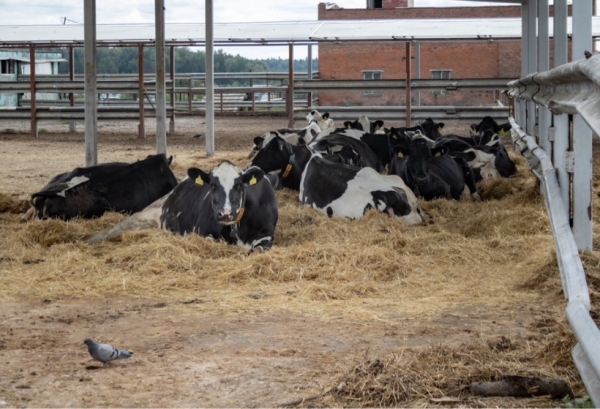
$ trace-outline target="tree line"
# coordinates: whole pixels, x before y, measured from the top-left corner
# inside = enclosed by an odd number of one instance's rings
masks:
[[[279,58],[259,59],[250,59],[237,55],[231,55],[220,49],[214,53],[214,62],[215,72],[288,72],[288,60]],[[97,47],[97,74],[138,74],[138,47]],[[178,47],[174,49],[175,73],[205,73],[205,52],[201,50],[192,50],[186,47]],[[155,47],[144,47],[143,57],[144,73],[155,73],[156,69],[155,62]],[[79,47],[74,49],[74,74],[84,74],[84,49]],[[308,70],[308,59],[294,59],[294,71],[304,72]],[[60,62],[59,67],[59,74],[68,74],[68,62]],[[219,85],[247,85],[238,81],[220,80]],[[169,73],[170,65],[170,54],[166,52],[166,72]],[[313,72],[318,70],[318,59],[312,59]],[[68,61],[68,49],[63,49],[62,53],[64,58]]]

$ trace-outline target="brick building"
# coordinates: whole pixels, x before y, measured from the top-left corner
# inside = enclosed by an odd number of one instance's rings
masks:
[[[520,40],[472,40],[457,42],[421,42],[411,45],[411,65],[412,77],[425,79],[470,78],[501,78],[514,79],[521,76],[521,49]],[[323,42],[319,44],[319,71],[321,79],[406,79],[406,42],[400,41],[396,43],[374,43],[336,44]],[[521,6],[439,7],[415,8],[412,0],[368,0],[366,9],[345,9],[337,6],[329,7],[324,3],[318,4],[318,20],[416,19],[521,18]],[[363,92],[323,92],[319,93],[320,105],[327,106],[378,105],[405,105],[405,95],[404,91],[367,91]],[[491,91],[472,92],[460,91],[447,92],[435,91],[412,92],[412,105],[461,105],[466,106],[491,105],[500,95]],[[420,71],[417,75],[415,58],[418,54],[420,61]],[[550,14],[554,9],[550,6]]]

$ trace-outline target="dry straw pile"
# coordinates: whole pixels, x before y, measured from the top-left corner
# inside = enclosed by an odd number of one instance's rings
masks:
[[[125,216],[112,213],[94,220],[18,222],[22,204],[4,195],[0,195],[0,282],[0,299],[118,297],[149,299],[187,299],[218,294],[226,300],[220,307],[235,313],[250,292],[268,295],[272,308],[326,315],[331,305],[353,318],[372,317],[360,308],[365,299],[393,305],[394,312],[425,320],[442,310],[475,305],[504,309],[527,301],[556,307],[541,321],[554,334],[552,343],[546,338],[532,349],[527,340],[498,347],[483,340],[478,345],[441,346],[378,357],[367,357],[341,379],[331,379],[332,385],[344,384],[318,400],[323,404],[354,406],[431,405],[431,398],[455,391],[458,396],[471,380],[491,379],[503,372],[563,377],[580,387],[568,353],[574,342],[560,317],[563,302],[550,231],[537,183],[520,157],[513,156],[520,170],[516,178],[490,180],[479,185],[483,202],[438,200],[421,204],[432,219],[431,224],[409,227],[372,210],[357,221],[329,219],[298,203],[297,192],[278,190],[279,216],[273,250],[249,257],[243,249],[191,235],[181,237],[157,229],[126,233],[121,239],[88,246],[82,240],[115,224]],[[216,155],[211,160],[199,155],[176,161],[173,170],[181,177],[192,164],[208,170],[225,157],[243,167],[246,163],[246,151]],[[593,298],[598,305],[600,257],[595,253],[582,258],[592,274]],[[505,366],[486,366],[487,359],[498,363],[498,353]],[[557,403],[526,400],[526,405]],[[547,318],[556,313],[560,322]]]

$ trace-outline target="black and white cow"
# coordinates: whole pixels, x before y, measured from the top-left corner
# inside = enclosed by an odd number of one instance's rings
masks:
[[[426,218],[419,207],[415,195],[405,184],[400,177],[393,175],[381,175],[371,168],[362,168],[332,163],[322,158],[319,153],[314,153],[311,157],[302,176],[299,198],[301,203],[309,206],[330,217],[340,217],[352,219],[360,219],[367,210],[374,208],[392,217],[398,218],[408,225],[413,225],[423,222]]]
[[[426,200],[432,200],[438,198],[442,198],[459,200],[466,187],[474,198],[480,199],[476,189],[473,171],[463,158],[453,158],[446,154],[448,149],[443,146],[431,149],[427,141],[421,138],[416,138],[407,145],[399,145],[394,148],[397,153],[392,160],[390,167],[390,174],[395,174],[401,177],[406,184],[418,197],[422,197]]]
[[[262,251],[272,247],[278,216],[278,208],[273,188],[262,170],[256,167],[251,167],[243,171],[228,161],[223,161],[207,173],[197,168],[189,168],[188,177],[184,180],[170,193],[143,210],[125,219],[108,231],[96,235],[89,239],[87,243],[94,243],[119,236],[125,231],[156,227],[171,231],[178,234],[195,233],[201,236],[224,240],[229,243],[243,247],[251,251]]]
[[[255,166],[261,169],[267,174],[276,175],[279,179],[280,185],[287,188],[299,191],[301,178],[306,165],[312,154],[306,145],[293,145],[279,137],[276,137],[269,140],[258,152],[252,159],[250,166]],[[360,155],[353,150],[350,146],[345,146],[333,155],[326,155],[325,158],[331,162],[355,165],[360,161]]]
[[[317,124],[321,131],[326,131],[334,129],[335,125],[333,120],[328,112],[322,114],[316,110],[312,110],[306,115],[307,125],[309,125],[313,122]]]
[[[293,145],[302,145],[307,144],[316,139],[317,136],[321,131],[317,124],[313,122],[304,128],[300,129],[285,128],[268,132],[262,136],[255,137],[253,141],[254,145],[249,157],[252,158],[264,144],[268,143],[273,138],[278,136]]]
[[[384,171],[384,167],[377,155],[367,144],[360,139],[341,134],[330,134],[309,145],[313,151],[316,151],[322,153],[336,153],[345,146],[349,146],[360,157],[360,161],[357,165],[361,167],[370,167],[381,173]]]
[[[472,124],[471,128],[477,135],[488,130],[495,134],[503,133],[510,130],[511,126],[509,122],[504,123],[499,125],[492,117],[486,116],[477,124]]]
[[[380,120],[371,121],[364,115],[360,115],[358,120],[352,121],[344,121],[344,129],[355,129],[363,131],[371,134],[378,133],[383,133],[384,121]]]
[[[76,168],[72,171],[55,176],[51,181],[40,190],[32,195],[30,202],[32,207],[23,219],[34,219],[57,218],[66,220],[76,217],[88,218],[99,217],[107,211],[114,211],[128,213],[134,213],[144,208],[173,189],[177,184],[177,180],[170,168],[171,158],[167,159],[164,154],[149,156],[145,159],[132,163],[113,162],[89,167]]]

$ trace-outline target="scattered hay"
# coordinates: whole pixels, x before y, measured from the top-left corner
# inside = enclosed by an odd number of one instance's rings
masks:
[[[496,381],[507,375],[515,375],[557,379],[563,379],[581,394],[583,387],[575,370],[567,369],[556,361],[556,357],[569,356],[569,352],[576,341],[569,331],[566,323],[560,323],[549,317],[545,317],[537,323],[546,330],[557,334],[556,338],[544,341],[532,351],[528,341],[520,339],[510,339],[505,336],[455,345],[432,345],[419,349],[405,349],[380,357],[367,358],[353,367],[343,378],[333,381],[331,391],[327,396],[317,398],[315,405],[365,407],[421,407],[444,402],[462,406],[556,407],[558,402],[547,397],[521,398],[493,397],[487,398],[475,397],[470,391],[471,382]]]
[[[23,213],[28,210],[30,206],[28,202],[24,200],[16,200],[5,194],[0,193],[0,213]]]

